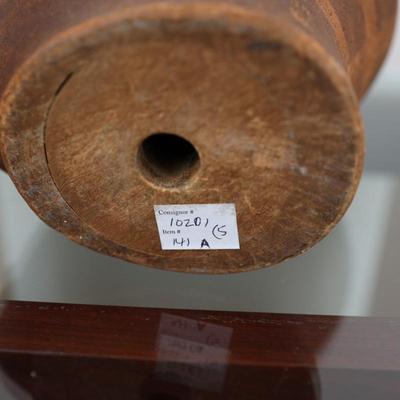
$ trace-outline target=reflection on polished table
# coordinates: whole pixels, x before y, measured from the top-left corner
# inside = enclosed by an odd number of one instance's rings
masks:
[[[0,399],[215,399],[219,398],[236,399],[398,399],[400,391],[400,319],[346,317],[160,309],[25,302],[3,302],[1,306],[0,327]]]
[[[366,134],[366,171],[355,199],[344,219],[328,237],[309,252],[275,268],[237,275],[215,276],[199,276],[147,269],[98,254],[76,245],[47,227],[30,210],[6,175],[0,171],[0,292],[2,299],[13,300],[0,302],[0,400],[133,399],[156,400],[205,399],[400,400],[400,247],[400,129],[400,30],[398,30],[391,54],[363,105]]]

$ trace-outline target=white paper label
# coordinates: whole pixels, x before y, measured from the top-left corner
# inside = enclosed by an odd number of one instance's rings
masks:
[[[192,205],[155,205],[154,210],[160,238],[161,246],[163,250],[206,250],[229,249],[240,249],[236,215],[235,204],[194,204]]]

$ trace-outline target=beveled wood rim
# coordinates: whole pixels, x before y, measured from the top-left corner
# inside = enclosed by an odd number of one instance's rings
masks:
[[[205,18],[210,18],[210,7],[206,4],[182,5],[167,6],[159,4],[134,8],[129,12],[117,13],[109,16],[91,20],[58,35],[39,49],[17,72],[7,87],[3,100],[0,105],[2,141],[3,145],[1,150],[4,163],[9,174],[21,194],[32,208],[47,224],[61,232],[76,242],[98,251],[133,262],[158,268],[159,260],[158,256],[120,246],[108,240],[99,233],[81,221],[73,210],[63,199],[54,183],[46,161],[43,136],[46,124],[37,125],[34,133],[36,137],[35,158],[22,158],[16,149],[11,127],[14,123],[12,111],[16,104],[22,105],[29,96],[31,84],[44,64],[55,63],[63,58],[78,46],[82,46],[91,31],[104,32],[110,29],[116,29],[139,18],[182,18],[195,12]],[[342,206],[334,221],[325,228],[313,245],[327,235],[341,218],[350,204],[360,180],[364,155],[364,139],[362,123],[358,111],[358,102],[351,85],[349,78],[344,69],[339,63],[325,52],[323,48],[303,33],[291,26],[277,28],[282,22],[262,16],[235,6],[219,5],[212,8],[214,18],[224,18],[231,23],[233,27],[249,26],[292,46],[315,63],[329,77],[348,108],[354,110],[352,114],[354,129],[358,136],[358,146],[352,186],[345,195]],[[44,104],[31,118],[43,121],[57,92],[73,71],[67,69],[61,73],[59,78],[48,91]],[[189,272],[202,273],[220,273],[249,271],[267,266],[258,264],[229,270],[214,268],[191,268]],[[176,271],[187,271],[183,254],[175,265],[167,268]],[[31,133],[21,131],[17,140]],[[298,254],[287,255],[285,259]],[[299,253],[306,251],[309,245]]]

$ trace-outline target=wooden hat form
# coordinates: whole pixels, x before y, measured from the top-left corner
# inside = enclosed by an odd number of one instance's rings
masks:
[[[4,2],[0,11],[0,95],[0,149],[5,169],[28,204],[45,222],[76,242],[101,252],[139,264],[178,271],[205,273],[241,272],[272,265],[306,251],[330,232],[343,215],[354,195],[362,172],[364,145],[364,133],[359,111],[359,102],[378,70],[388,48],[393,30],[396,0],[232,0],[228,1],[74,0],[28,0],[23,2]],[[236,203],[241,250],[183,251],[162,251],[152,208],[157,204],[205,204],[210,203]]]

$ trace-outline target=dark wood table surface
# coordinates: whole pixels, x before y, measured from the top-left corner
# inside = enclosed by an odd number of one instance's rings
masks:
[[[239,399],[400,399],[400,319],[348,317],[161,309],[24,302],[2,302],[0,314],[0,386],[14,399],[210,399],[216,398]]]

